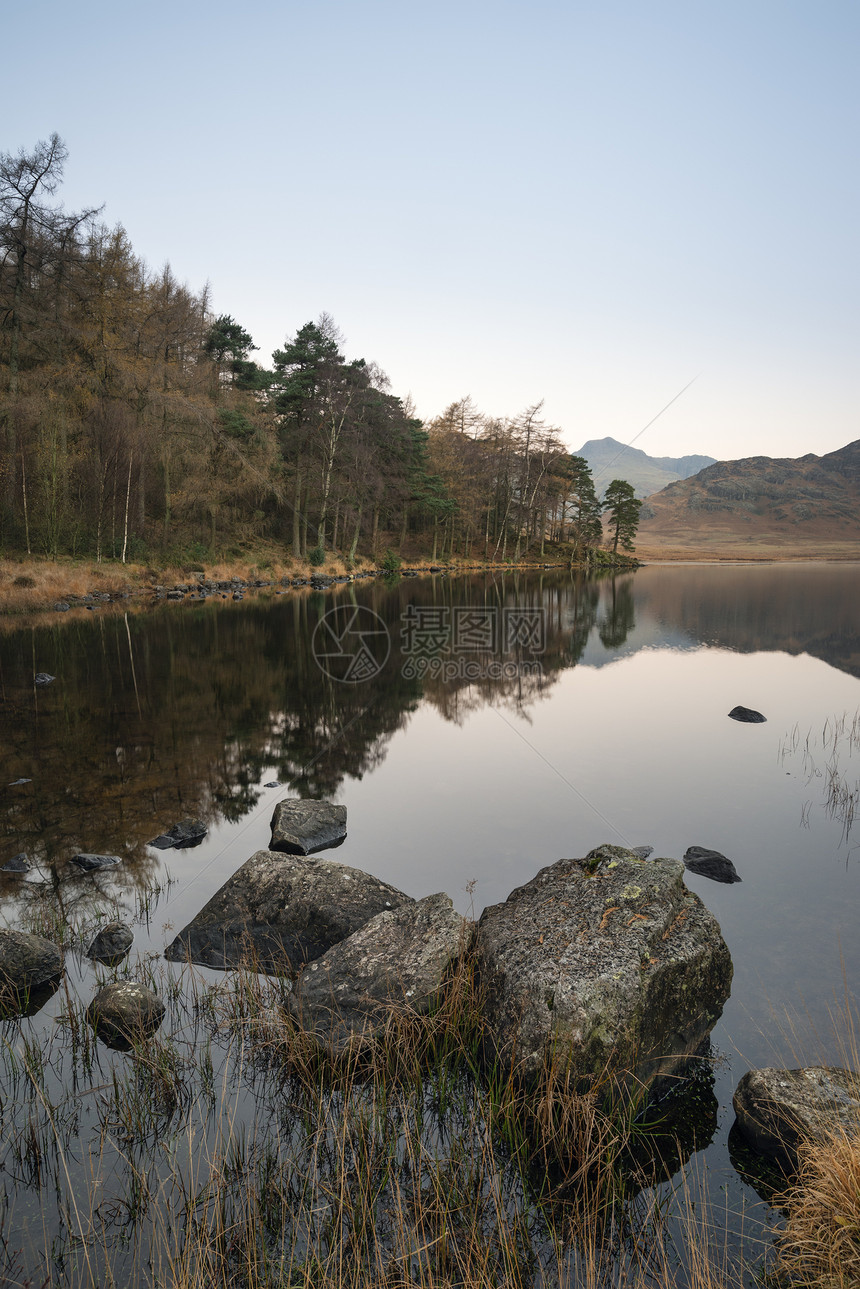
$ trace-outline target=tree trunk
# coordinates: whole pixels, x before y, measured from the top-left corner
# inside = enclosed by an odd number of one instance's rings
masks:
[[[296,471],[294,493],[292,536],[292,551],[293,557],[299,559],[302,555],[301,528],[301,504],[302,474],[298,467]]]
[[[32,555],[30,539],[28,509],[25,462],[23,448],[21,454],[21,470],[23,511],[27,552],[28,555]]]
[[[124,522],[124,528],[123,543],[121,557],[121,563],[126,563],[130,498],[133,456],[130,452],[129,459]]]
[[[351,567],[354,564],[360,532],[363,503],[360,502],[359,504],[354,532],[352,542],[350,548],[348,561]]]

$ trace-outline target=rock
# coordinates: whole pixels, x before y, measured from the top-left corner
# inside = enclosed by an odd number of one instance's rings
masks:
[[[98,991],[87,1008],[87,1017],[98,1036],[109,1046],[124,1049],[136,1044],[151,1036],[161,1024],[166,1010],[162,1001],[146,986],[131,981],[109,983]]]
[[[276,805],[271,822],[272,835],[269,849],[303,855],[340,845],[346,836],[346,807],[320,801],[286,798]]]
[[[93,871],[114,866],[122,862],[120,856],[88,853],[80,853],[72,856],[71,862],[85,871]]]
[[[208,828],[202,821],[195,819],[186,819],[173,825],[166,834],[162,834],[150,841],[149,845],[159,849],[178,848],[191,848],[199,845],[207,834]]]
[[[32,779],[28,778],[19,778],[14,781],[7,786],[12,787],[23,785],[32,782]]]
[[[299,977],[288,1003],[292,1015],[307,1029],[313,1031],[324,1047],[336,1051],[364,1049],[384,1027],[392,1006],[425,1015],[443,987],[446,974],[467,943],[467,921],[454,910],[449,896],[439,893],[376,915],[357,931],[311,963]]]
[[[0,871],[14,874],[27,873],[32,867],[27,858],[26,854],[22,852],[14,856],[5,863]]]
[[[860,1075],[844,1069],[819,1067],[787,1070],[769,1068],[751,1070],[742,1077],[734,1094],[733,1103],[739,1130],[752,1147],[791,1171],[796,1167],[799,1147],[804,1140],[823,1141],[831,1129],[860,1135]]]
[[[168,959],[179,962],[189,956],[194,962],[222,969],[255,960],[260,970],[286,970],[294,973],[363,926],[378,913],[414,902],[405,893],[360,871],[328,860],[315,860],[264,850],[253,855],[177,936],[165,952]]]
[[[697,874],[722,883],[734,883],[742,881],[732,861],[719,852],[698,846],[690,846],[684,854],[684,863],[686,868]]]
[[[41,936],[4,929],[0,931],[0,992],[7,994],[20,994],[48,983],[61,975],[63,970],[63,954],[55,944]]]
[[[66,612],[70,610],[70,605],[65,602],[61,601],[55,603],[53,607],[55,611],[62,612]]]
[[[653,846],[647,845],[642,846],[636,846],[631,848],[634,854],[643,860],[647,860],[653,852]]]
[[[123,959],[128,953],[134,939],[132,929],[120,921],[114,921],[101,928],[86,951],[86,956],[97,961],[110,965],[114,965]]]
[[[476,959],[486,997],[486,1011],[500,1058],[520,1077],[534,1080],[551,1057],[568,1066],[583,1087],[611,1072],[622,1088],[646,1087],[681,1068],[710,1032],[729,994],[733,965],[716,920],[683,882],[683,865],[672,859],[644,861],[631,850],[604,844],[582,859],[563,859],[541,871],[503,903],[484,909],[476,933]]]
[[[746,723],[765,723],[767,719],[764,715],[753,709],[738,705],[733,708],[727,715],[734,720]]]
[[[277,788],[281,786],[280,782],[276,780],[266,782],[263,786],[268,789],[272,789]]]
[[[34,684],[38,686],[43,687],[50,685],[55,680],[54,676],[44,672],[38,672],[34,677]]]

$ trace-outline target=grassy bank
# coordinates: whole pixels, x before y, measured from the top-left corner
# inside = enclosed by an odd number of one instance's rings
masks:
[[[334,577],[371,571],[396,573],[401,567],[424,572],[442,567],[451,574],[484,569],[525,569],[569,565],[569,552],[553,550],[541,562],[522,561],[517,565],[452,560],[440,565],[424,558],[405,561],[389,552],[378,562],[360,559],[351,565],[338,556],[327,555],[321,564],[285,557],[283,551],[262,548],[245,558],[206,563],[175,561],[162,564],[125,564],[64,559],[10,558],[0,559],[0,614],[23,614],[52,609],[54,604],[89,595],[132,596],[153,595],[157,586],[193,585],[198,575],[214,581],[240,579],[252,585],[257,581],[273,583],[320,574]],[[612,560],[607,552],[600,552],[596,568],[611,566]],[[625,556],[618,556],[617,568],[629,568],[635,564]]]

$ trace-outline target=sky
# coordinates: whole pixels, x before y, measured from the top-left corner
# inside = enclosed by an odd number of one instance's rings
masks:
[[[0,151],[16,152],[57,131],[70,149],[62,195],[68,209],[104,204],[104,221],[125,226],[135,250],[154,270],[167,263],[195,291],[209,282],[213,311],[232,315],[253,335],[263,365],[301,325],[327,311],[344,334],[347,357],[376,360],[426,421],[466,394],[487,414],[510,417],[538,400],[571,449],[607,435],[656,455],[787,456],[828,452],[860,437],[860,301],[858,261],[860,218],[860,7],[855,0],[587,0],[435,0],[303,0],[118,4],[113,0],[28,0],[3,17],[4,83]]]

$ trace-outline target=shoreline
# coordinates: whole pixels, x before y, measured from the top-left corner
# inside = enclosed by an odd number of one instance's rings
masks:
[[[341,559],[332,556],[321,568],[291,558],[279,559],[262,550],[246,558],[215,561],[208,565],[171,562],[164,565],[103,563],[66,557],[55,561],[39,556],[0,558],[0,620],[12,618],[18,623],[27,615],[64,614],[69,611],[134,602],[137,608],[143,600],[154,604],[166,599],[182,599],[201,591],[209,596],[275,590],[323,589],[327,586],[389,575],[410,576],[438,575],[449,576],[493,572],[536,572],[580,567],[550,551],[544,559],[506,563],[456,560],[442,563],[420,558],[395,569],[359,559],[351,570]],[[732,546],[710,548],[706,546],[670,547],[643,545],[616,563],[599,565],[591,571],[627,573],[644,566],[696,565],[701,566],[755,566],[788,563],[850,563],[860,561],[860,545],[849,543],[803,550],[755,547],[745,553]]]

